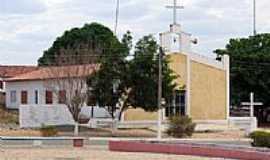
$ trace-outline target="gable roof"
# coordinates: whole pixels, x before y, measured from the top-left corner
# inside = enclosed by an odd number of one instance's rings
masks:
[[[19,75],[5,80],[6,82],[25,81],[43,80],[50,79],[68,78],[83,77],[88,76],[95,72],[95,71],[99,69],[99,65],[95,64],[90,64],[88,65],[77,65],[67,66],[47,67],[41,67],[38,69],[34,71]]]
[[[29,72],[31,72],[38,69],[38,67],[36,66],[18,66],[4,65],[0,65],[0,77],[3,78],[9,78],[22,74]]]

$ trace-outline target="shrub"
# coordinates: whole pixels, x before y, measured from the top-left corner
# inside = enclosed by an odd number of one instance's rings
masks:
[[[252,145],[252,146],[259,147],[266,147],[270,148],[270,133],[268,132],[260,131],[256,131],[250,134],[250,138],[253,140]]]
[[[55,136],[59,133],[58,132],[55,126],[47,126],[43,125],[40,130],[42,136],[45,137],[50,137]]]
[[[192,135],[194,132],[196,125],[196,124],[192,122],[192,119],[187,116],[173,116],[169,118],[169,126],[167,130],[167,134],[170,136],[177,138],[181,138],[188,137],[192,136]]]

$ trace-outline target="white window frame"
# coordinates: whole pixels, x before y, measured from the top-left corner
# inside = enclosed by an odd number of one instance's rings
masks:
[[[11,90],[10,93],[10,103],[17,103],[17,91],[15,90]]]

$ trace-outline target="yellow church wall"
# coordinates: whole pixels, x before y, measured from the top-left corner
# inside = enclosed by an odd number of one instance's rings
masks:
[[[186,63],[187,63],[187,59],[186,55],[177,53],[178,54],[174,53],[176,54],[172,54],[168,56],[169,61],[170,63],[169,62],[169,67],[173,70],[178,77],[175,81],[179,86],[180,87],[184,86],[185,85],[186,85],[187,66]]]
[[[200,120],[204,121],[213,120],[226,120],[227,116],[226,97],[226,71],[206,64],[191,60],[190,65],[190,116],[195,120]],[[171,54],[166,57],[170,60],[169,67],[179,76],[176,80],[176,83],[181,87],[187,84],[187,56],[183,54]],[[142,109],[139,108],[135,109],[128,109],[125,113],[124,120],[126,121],[157,120],[158,114],[157,112],[146,112]]]
[[[191,61],[191,85],[190,83],[191,91],[190,111],[191,117],[195,120],[225,120],[226,118],[226,81],[226,72],[223,70],[215,68],[205,64],[199,63],[195,61]]]
[[[156,112],[147,112],[140,108],[135,108],[137,109],[131,108],[127,110],[124,113],[124,121],[145,121],[149,120],[149,121],[153,120],[157,120],[158,116],[158,113]]]

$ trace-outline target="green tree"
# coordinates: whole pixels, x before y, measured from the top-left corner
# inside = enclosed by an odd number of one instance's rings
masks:
[[[158,82],[158,61],[159,47],[156,41],[153,36],[149,35],[144,37],[137,42],[135,49],[135,55],[133,61],[131,62],[132,78],[133,82],[132,91],[132,106],[136,107],[140,107],[147,111],[155,111],[157,110]],[[162,66],[163,96],[168,103],[172,96],[173,92],[176,88],[177,85],[173,82],[177,77],[174,73],[169,67],[169,62],[167,58],[163,55]]]
[[[228,45],[227,44],[225,49],[217,49],[215,52],[219,59],[221,55],[227,54],[230,55],[231,61],[231,99],[233,105],[239,105],[241,101],[245,101],[249,99],[249,93],[254,92],[256,96],[256,101],[262,101],[266,106],[270,104],[270,98],[269,100],[270,90],[270,34],[260,34],[255,36],[251,36],[247,38],[231,39]]]
[[[115,116],[116,105],[120,103],[121,96],[128,94],[129,84],[129,63],[127,59],[129,55],[130,50],[132,46],[132,37],[129,31],[123,36],[121,48],[117,50],[122,52],[110,53],[105,56],[101,57],[100,62],[100,67],[99,71],[92,75],[88,79],[88,85],[92,87],[92,89],[89,94],[90,94],[89,99],[89,105],[94,105],[98,104],[99,106],[106,107],[113,119]]]
[[[68,31],[65,31],[63,35],[55,40],[53,44],[49,49],[45,51],[42,57],[38,61],[39,66],[57,65],[66,65],[75,64],[90,63],[94,63],[98,62],[99,58],[102,56],[110,54],[123,53],[122,45],[117,38],[109,28],[102,25],[98,23],[93,23],[89,24],[85,24],[82,28],[74,28]]]
[[[117,105],[120,109],[120,114],[118,118],[121,119],[121,113],[129,107],[129,106],[142,108],[147,111],[154,111],[158,110],[157,105],[158,67],[158,58],[157,60],[159,46],[153,36],[145,36],[136,43],[135,50],[134,58],[128,61],[126,57],[116,65],[111,65],[112,61],[107,57],[102,64],[101,70],[94,75],[89,78],[89,84],[92,84],[93,87],[92,94],[94,97],[93,99],[97,100],[101,106],[110,106],[111,108]],[[163,96],[169,101],[173,92],[176,86],[173,82],[177,76],[173,74],[173,72],[168,65],[168,61],[165,57],[163,60]],[[126,50],[130,51],[132,42],[132,38],[129,32],[123,36],[122,43],[126,45]],[[113,117],[114,110],[110,110]]]

